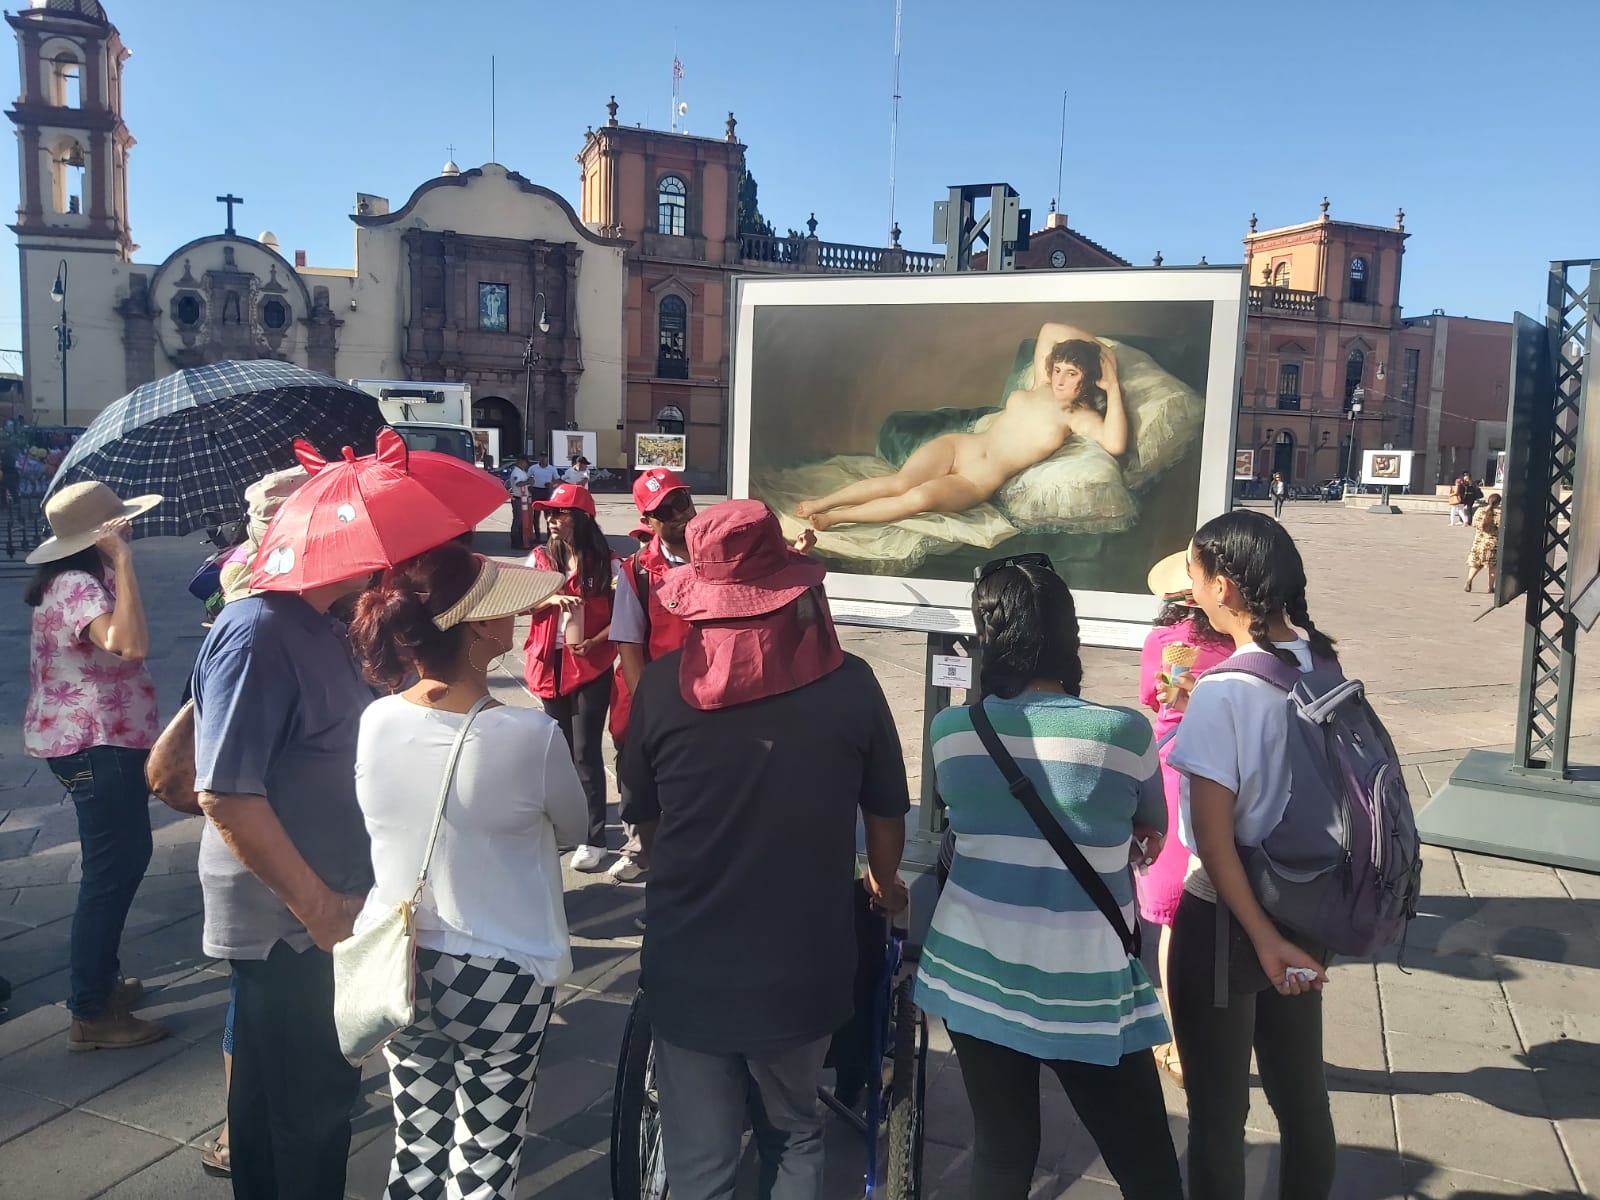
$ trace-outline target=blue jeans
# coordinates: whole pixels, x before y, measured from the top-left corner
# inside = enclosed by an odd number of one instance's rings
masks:
[[[47,760],[52,773],[66,787],[75,804],[82,855],[82,874],[71,933],[68,1008],[77,1019],[98,1017],[107,1006],[120,973],[119,946],[126,918],[151,857],[152,845],[145,767],[148,751],[98,745],[75,754]]]

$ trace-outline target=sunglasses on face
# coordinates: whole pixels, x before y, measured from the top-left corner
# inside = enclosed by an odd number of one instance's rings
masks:
[[[992,560],[974,571],[974,582],[980,582],[999,571],[1011,567],[1042,569],[1055,575],[1056,571],[1053,562],[1049,555],[1042,553],[1029,553]]]
[[[648,515],[655,520],[667,520],[686,512],[692,505],[692,499],[688,493],[680,491],[669,496],[654,508]]]

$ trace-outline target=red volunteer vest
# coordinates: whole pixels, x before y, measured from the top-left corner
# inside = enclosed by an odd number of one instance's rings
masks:
[[[617,654],[615,644],[605,641],[582,657],[573,654],[563,638],[560,609],[546,608],[532,614],[530,629],[525,645],[525,682],[531,693],[541,699],[550,699],[570,694],[613,668]],[[612,596],[607,594],[586,598],[580,609],[585,637],[606,628],[612,618]],[[556,570],[544,547],[534,551],[532,565],[549,570]],[[562,590],[568,594],[580,595],[577,580],[569,577]]]
[[[646,576],[648,596],[646,610],[648,629],[645,656],[647,662],[653,661],[682,647],[687,639],[691,625],[662,606],[658,598],[656,585],[674,565],[665,557],[657,537],[645,548],[624,560],[619,586],[629,587],[637,595],[637,574]],[[620,670],[615,677],[611,702],[609,726],[614,741],[620,742],[626,733],[633,700]]]

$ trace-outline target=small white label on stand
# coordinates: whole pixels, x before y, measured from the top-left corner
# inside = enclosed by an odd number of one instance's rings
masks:
[[[970,689],[972,684],[972,659],[960,656],[935,655],[932,659],[932,682],[935,687],[949,688]]]

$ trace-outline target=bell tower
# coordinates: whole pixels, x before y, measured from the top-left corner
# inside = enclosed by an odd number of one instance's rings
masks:
[[[122,69],[128,53],[98,0],[33,0],[30,7],[5,17],[16,33],[20,63],[21,94],[7,115],[16,128],[19,154],[19,202],[14,230],[24,251],[41,244],[128,259],[134,250],[127,214],[127,159],[134,141],[122,120]]]

